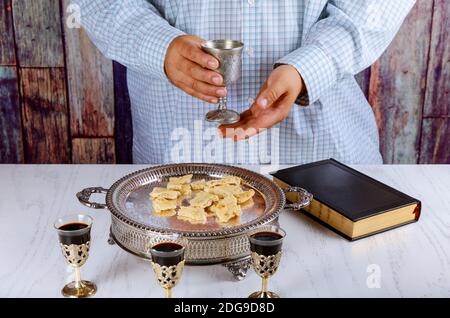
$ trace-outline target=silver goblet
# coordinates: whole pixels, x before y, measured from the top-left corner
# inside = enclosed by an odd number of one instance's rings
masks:
[[[202,43],[202,49],[213,56],[218,59],[220,65],[218,71],[223,77],[223,82],[226,87],[238,80],[241,74],[241,56],[244,45],[242,42],[231,40],[210,40]],[[212,122],[217,122],[223,124],[230,124],[238,122],[241,116],[235,111],[227,109],[227,96],[219,98],[218,109],[211,111],[206,114],[206,120]]]

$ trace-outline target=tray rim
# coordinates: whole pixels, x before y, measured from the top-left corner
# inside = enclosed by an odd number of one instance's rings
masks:
[[[286,199],[284,192],[277,184],[265,176],[249,169],[224,164],[202,163],[180,163],[176,164],[166,164],[153,166],[135,171],[126,175],[114,182],[107,192],[105,201],[108,209],[113,216],[120,221],[139,230],[146,231],[156,234],[178,233],[188,238],[225,238],[231,236],[238,235],[264,225],[270,222],[279,216],[285,205]],[[143,224],[132,220],[121,213],[113,204],[113,196],[115,192],[122,183],[127,181],[140,174],[153,170],[182,167],[187,165],[190,166],[196,166],[227,169],[236,169],[251,175],[267,180],[268,182],[275,191],[278,201],[276,205],[272,207],[272,211],[246,224],[210,231],[187,231],[164,229]]]

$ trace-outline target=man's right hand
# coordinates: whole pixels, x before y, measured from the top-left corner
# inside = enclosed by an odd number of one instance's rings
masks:
[[[209,54],[204,52],[201,48],[201,43],[205,41],[200,38],[189,35],[185,35],[175,38],[170,44],[166,54],[164,65],[166,74],[171,82],[176,86],[188,94],[210,103],[218,103],[218,97],[223,97],[227,95],[226,89],[223,85],[223,79],[221,75],[215,71],[219,66],[219,62],[216,58]]]

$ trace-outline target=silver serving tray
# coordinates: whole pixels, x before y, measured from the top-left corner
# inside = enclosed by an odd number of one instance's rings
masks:
[[[253,171],[233,166],[214,164],[172,164],[153,167],[132,173],[118,180],[108,189],[97,187],[87,188],[78,193],[77,197],[81,203],[89,207],[99,209],[108,209],[111,213],[111,227],[110,238],[122,248],[131,253],[147,259],[150,258],[149,248],[158,241],[160,233],[180,233],[188,239],[188,245],[186,249],[186,263],[192,265],[224,263],[238,261],[249,257],[250,253],[247,234],[254,229],[276,223],[280,212],[285,208],[299,209],[309,204],[313,196],[303,189],[291,187],[283,190],[271,180]],[[176,216],[166,218],[154,216],[149,194],[154,187],[167,185],[169,177],[194,174],[193,180],[204,179],[208,180],[221,178],[227,175],[239,176],[243,180],[244,188],[253,188],[256,192],[253,206],[243,209],[240,221],[223,225],[217,224],[213,218],[209,218],[207,224],[192,224],[186,221],[179,220]],[[285,192],[299,192],[299,202],[286,205]],[[92,193],[106,193],[106,204],[89,201]]]

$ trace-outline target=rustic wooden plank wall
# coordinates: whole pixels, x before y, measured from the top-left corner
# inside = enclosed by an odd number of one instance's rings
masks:
[[[377,123],[380,130],[380,137],[383,157],[386,162],[405,163],[416,163],[419,156],[420,135],[428,62],[428,57],[431,27],[431,15],[423,12],[432,13],[433,1],[419,1],[403,24],[394,41],[380,59],[372,66],[369,91],[369,102],[372,106],[376,115]]]
[[[11,0],[0,0],[0,35],[1,33],[0,42],[0,65],[15,65],[16,61],[16,55],[15,55],[13,27],[12,13]]]
[[[70,151],[68,135],[68,107],[66,91],[66,81],[64,63],[64,55],[59,2],[50,0],[22,1],[12,1],[15,38],[19,71],[19,79],[23,132],[23,141],[25,162],[30,163],[70,163]]]
[[[16,60],[12,8],[11,0],[0,0],[0,96],[0,162],[7,163],[20,163],[24,162],[22,133],[18,87],[18,78]]]
[[[68,116],[67,101],[64,72],[64,68],[20,68],[20,93],[22,97],[22,120],[24,131],[24,145],[26,162],[31,163],[70,163],[70,152],[68,130]]]
[[[81,28],[69,28],[66,22],[71,12],[63,9],[64,15],[63,23],[66,59],[66,68],[68,83],[68,90],[70,110],[70,129],[72,141],[72,162],[79,163],[115,163],[114,126],[114,82],[112,62],[103,57],[89,39],[86,33]],[[70,2],[69,0],[62,0],[63,8],[67,8]]]
[[[420,150],[420,163],[437,162],[445,162],[450,163],[450,56],[450,4],[448,0],[434,0],[429,62],[426,85],[425,98],[422,125],[421,143]]]
[[[124,67],[103,57],[81,29],[69,28],[65,22],[70,13],[66,10],[69,0],[0,0],[0,163],[132,163],[131,145],[132,139],[129,98],[126,86],[126,71]],[[358,81],[373,107],[380,130],[381,149],[386,163],[450,163],[450,5],[447,0],[419,0],[388,50],[374,65],[357,76]]]
[[[15,67],[5,66],[0,66],[0,150],[0,163],[23,163],[23,155],[22,134],[21,125],[17,75]]]

